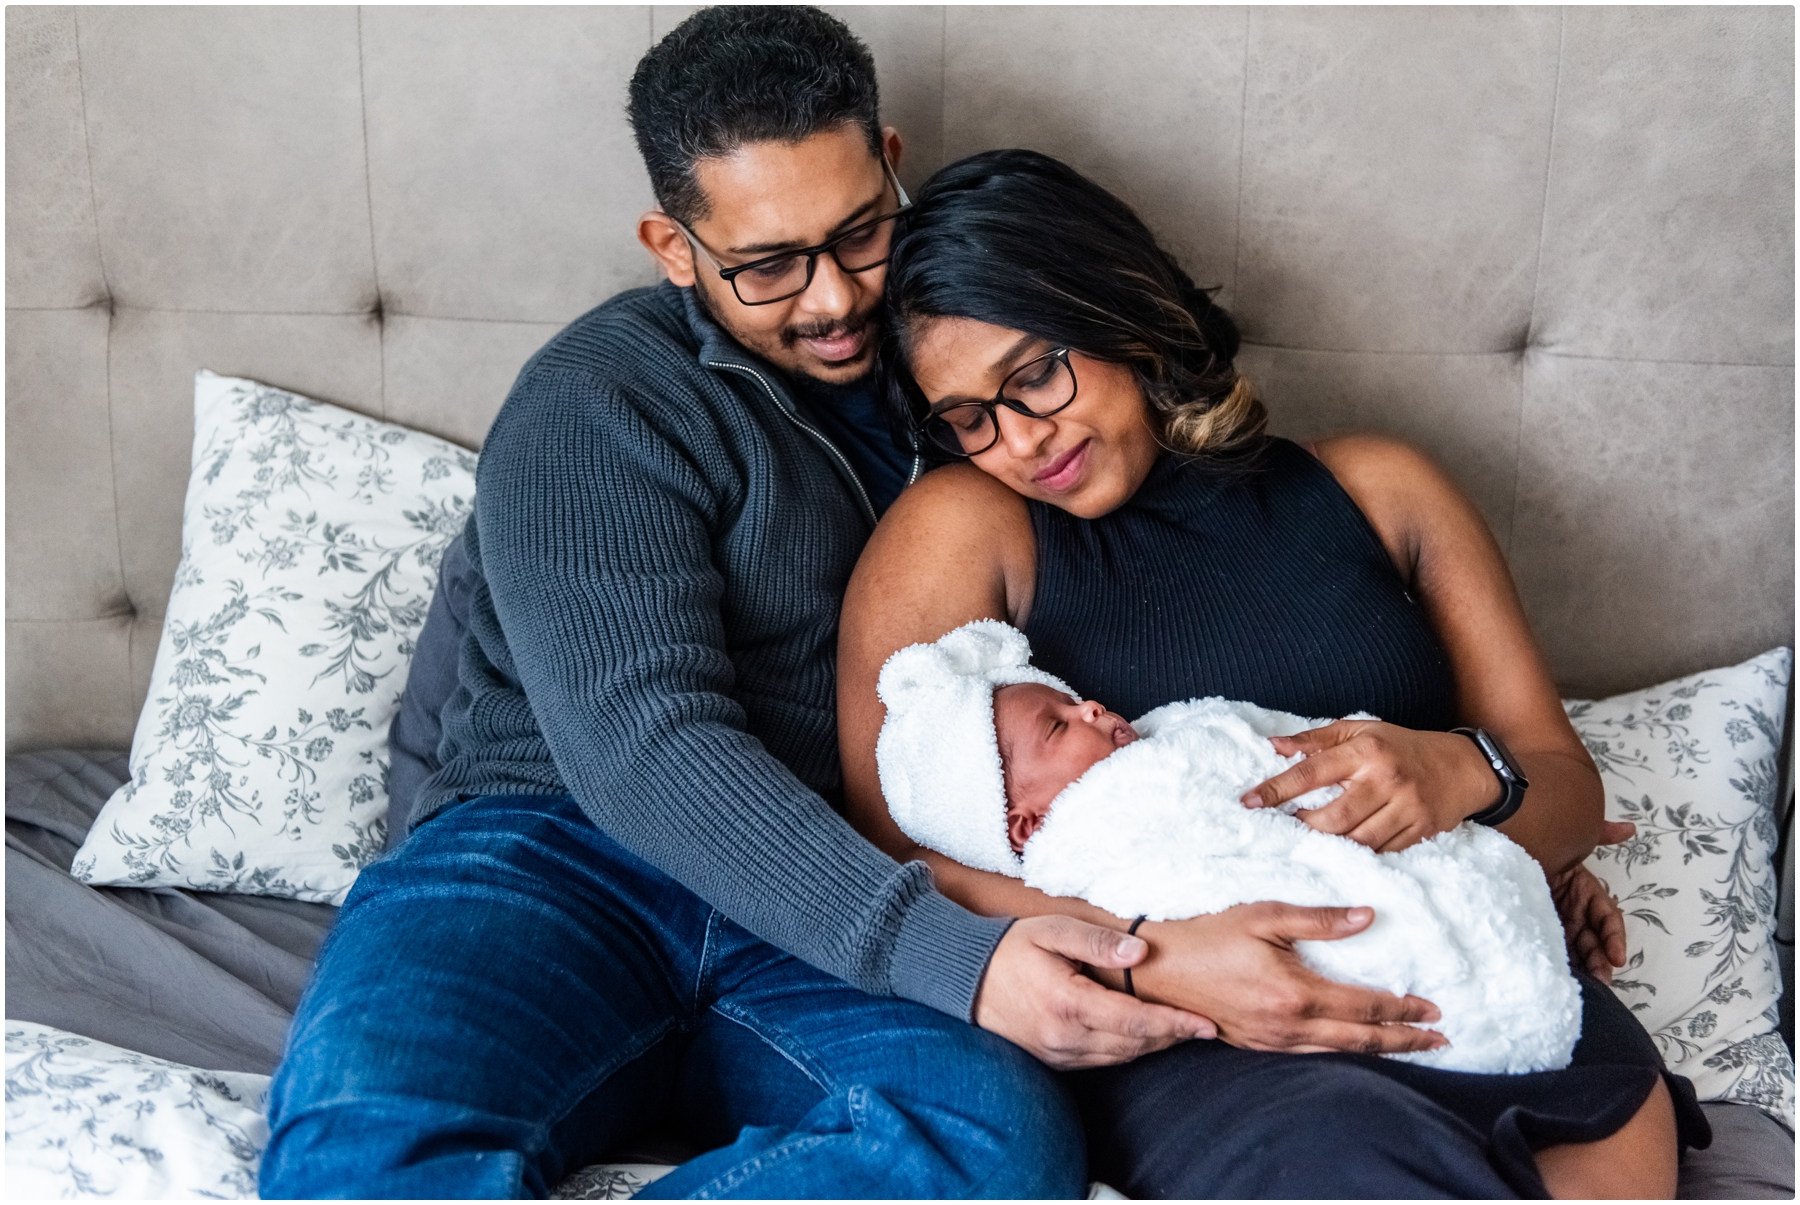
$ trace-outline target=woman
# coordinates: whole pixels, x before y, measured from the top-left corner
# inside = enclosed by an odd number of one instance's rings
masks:
[[[1535,857],[1562,890],[1565,917],[1595,902],[1579,867],[1602,829],[1600,779],[1563,713],[1498,549],[1473,507],[1427,458],[1391,440],[1350,436],[1303,448],[1264,435],[1265,411],[1234,366],[1237,331],[1119,200],[1065,166],[1033,152],[1003,150],[955,163],[928,181],[888,266],[886,375],[897,422],[947,467],[927,475],[896,502],[865,551],[846,598],[838,664],[847,810],[862,832],[897,858],[929,861],[944,892],[977,912],[1021,916],[1058,912],[1121,929],[1131,922],[952,862],[912,844],[891,821],[881,797],[873,752],[882,719],[874,678],[892,651],[982,617],[1008,620],[1030,636],[1037,664],[1131,716],[1173,699],[1219,694],[1309,716],[1373,712],[1387,722],[1339,722],[1278,745],[1308,757],[1246,800],[1270,807],[1323,783],[1344,782],[1346,793],[1306,822],[1382,850],[1399,849],[1483,814]],[[1153,952],[1134,974],[1138,996],[1210,1018],[1221,1036],[1070,1078],[1088,1121],[1094,1173],[1136,1196],[1469,1195],[1672,1196],[1680,1142],[1705,1142],[1706,1128],[1686,1081],[1666,1075],[1644,1031],[1604,988],[1585,978],[1583,1039],[1570,1070],[1507,1078],[1435,1071],[1358,1052],[1417,1049],[1439,1040],[1427,1029],[1297,1017],[1277,990],[1225,989],[1244,941],[1220,936],[1264,917],[1251,905],[1209,918],[1140,927]],[[1508,774],[1530,783],[1521,803],[1473,738],[1448,730],[1461,724],[1500,737],[1511,750]],[[1623,962],[1622,942],[1576,923],[1590,965]],[[1291,941],[1266,925],[1259,931],[1291,961]]]

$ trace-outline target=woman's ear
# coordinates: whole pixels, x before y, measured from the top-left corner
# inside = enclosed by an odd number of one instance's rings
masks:
[[[689,287],[695,284],[694,250],[678,224],[661,210],[651,210],[641,215],[637,227],[638,241],[653,255],[672,283],[680,287]]]

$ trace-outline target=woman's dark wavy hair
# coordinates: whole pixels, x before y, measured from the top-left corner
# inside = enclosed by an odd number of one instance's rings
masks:
[[[1235,462],[1250,460],[1263,445],[1267,416],[1248,381],[1233,368],[1241,338],[1233,321],[1180,267],[1128,205],[1072,168],[1038,152],[1015,149],[984,152],[948,165],[925,182],[894,246],[885,282],[886,324],[880,359],[881,386],[897,436],[934,456],[928,441],[910,435],[926,415],[926,404],[909,370],[910,337],[919,322],[935,318],[967,318],[1032,334],[1100,360],[1129,365],[1160,425],[1159,440],[1176,452]]]

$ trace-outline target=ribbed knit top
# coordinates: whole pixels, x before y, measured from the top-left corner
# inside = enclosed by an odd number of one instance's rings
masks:
[[[1337,717],[1361,710],[1409,728],[1444,730],[1456,724],[1454,687],[1447,657],[1423,610],[1411,597],[1367,519],[1325,466],[1289,440],[1272,439],[1255,470],[1233,475],[1166,453],[1127,504],[1096,520],[1083,520],[1037,501],[1028,503],[1037,543],[1036,584],[1026,626],[1036,663],[1120,714],[1132,718],[1170,701],[1216,695],[1313,717]]]
[[[449,799],[485,794],[570,794],[603,832],[761,938],[870,993],[902,995],[967,1019],[983,970],[1008,922],[971,914],[937,892],[923,863],[898,864],[860,836],[828,801],[842,794],[836,730],[835,657],[839,607],[848,578],[874,523],[873,507],[848,460],[800,411],[779,375],[708,322],[684,291],[667,284],[620,295],[571,324],[525,364],[483,446],[474,516],[464,536],[474,577],[455,690],[442,712],[441,768],[421,789],[417,824]]]

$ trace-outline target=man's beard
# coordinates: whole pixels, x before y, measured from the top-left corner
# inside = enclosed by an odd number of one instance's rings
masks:
[[[854,314],[845,319],[789,325],[772,334],[782,349],[792,352],[802,339],[826,338],[860,333],[876,323],[881,306],[879,300],[860,315]],[[712,305],[706,290],[697,283],[691,290],[697,306],[704,316],[731,335],[742,346],[769,359],[767,343],[761,342],[772,337],[764,334],[758,339],[749,338],[723,321]],[[776,363],[786,371],[797,372],[810,378],[812,374],[800,366]],[[873,368],[874,356],[868,355],[868,367]]]

